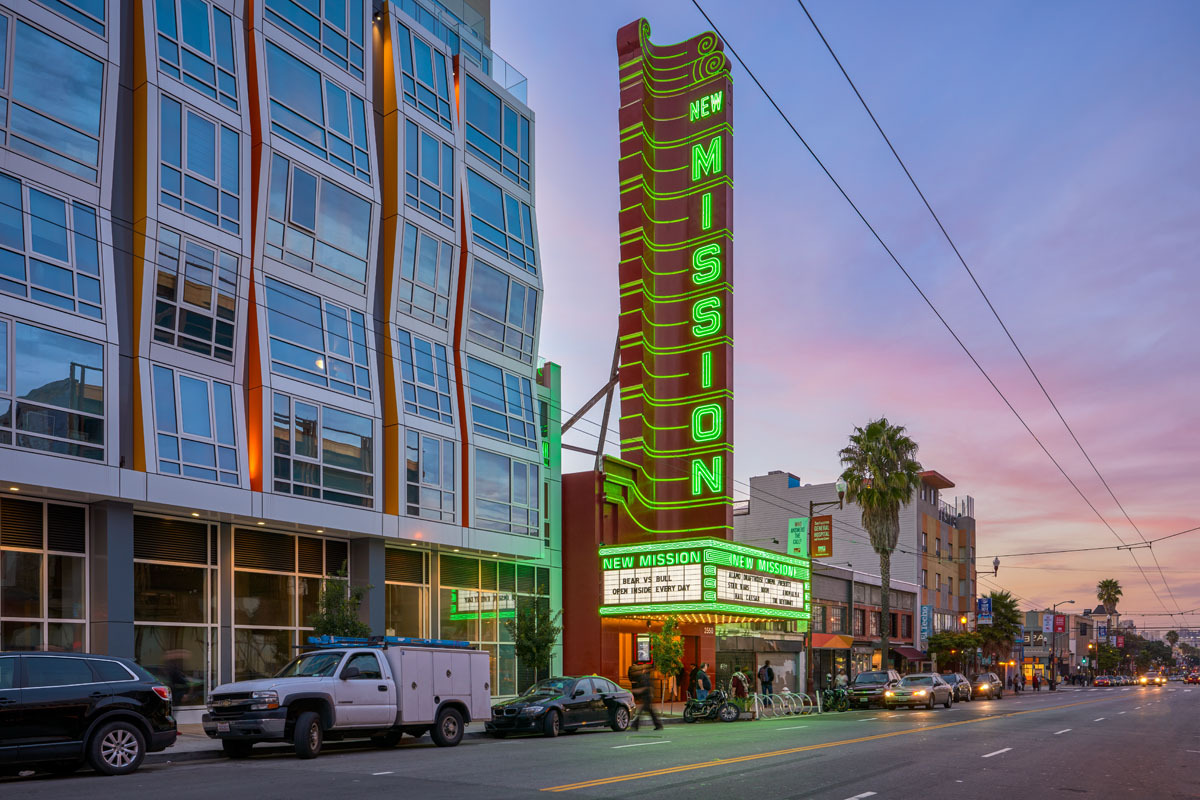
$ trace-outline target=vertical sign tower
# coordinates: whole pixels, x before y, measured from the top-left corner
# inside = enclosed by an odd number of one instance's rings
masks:
[[[640,535],[663,539],[687,534],[729,538],[732,534],[732,456],[733,367],[732,354],[732,103],[729,65],[719,38],[711,31],[674,45],[652,45],[648,21],[642,19],[622,27],[617,36],[620,76],[620,318],[621,458],[632,466],[621,500]]]

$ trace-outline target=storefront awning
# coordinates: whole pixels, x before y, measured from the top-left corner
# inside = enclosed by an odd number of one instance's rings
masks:
[[[848,635],[827,634],[815,633],[812,636],[812,645],[814,649],[851,649],[853,642],[853,638]]]
[[[928,660],[928,656],[923,652],[914,648],[906,646],[900,646],[891,648],[893,652],[897,653],[909,661],[921,661]]]

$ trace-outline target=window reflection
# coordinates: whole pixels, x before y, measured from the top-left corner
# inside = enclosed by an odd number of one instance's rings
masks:
[[[153,371],[156,435],[159,472],[234,485],[239,485],[237,446],[231,385],[222,382],[188,375],[155,364]]]
[[[404,24],[396,22],[395,47],[400,59],[401,91],[404,101],[413,106],[448,130],[452,128],[451,108],[446,56],[410,31]]]
[[[532,383],[529,378],[516,375],[473,357],[467,357],[474,432],[532,449],[537,447],[532,396]]]
[[[473,239],[479,245],[523,269],[536,274],[537,266],[531,211],[529,205],[502,190],[496,185],[468,168],[467,173],[471,207]]]
[[[468,339],[496,351],[529,363],[533,361],[537,302],[537,291],[476,258],[473,262],[471,281],[470,310],[468,321]]]
[[[467,150],[480,157],[496,171],[524,189],[530,189],[530,120],[507,104],[468,73],[465,77],[465,138]]]
[[[273,399],[274,441],[274,491],[322,499],[373,508],[373,422],[370,418],[293,399],[276,392]]]
[[[406,431],[406,511],[408,515],[449,522],[455,521],[455,443],[451,440],[410,429]]]
[[[406,124],[405,149],[405,203],[449,227],[454,227],[454,152],[452,147],[419,128],[415,123],[409,120]]]
[[[360,80],[364,77],[364,6],[361,0],[267,0],[264,7],[266,18],[279,25],[305,45]]]
[[[157,39],[160,70],[233,110],[238,110],[236,65],[234,47],[234,19],[223,10],[200,0],[156,0]]]
[[[452,420],[450,390],[446,346],[434,343],[403,330],[397,330],[397,347],[401,365],[401,381],[405,412],[415,414],[437,421],[449,424]]]
[[[208,118],[164,93],[160,99],[160,203],[236,235],[240,230],[240,137],[237,131]]]
[[[479,527],[499,531],[535,535],[539,533],[539,505],[540,485],[538,465],[483,450],[475,450],[476,523]]]
[[[363,313],[329,301],[272,278],[266,278],[267,302],[272,372],[367,399],[371,397],[365,317]]]

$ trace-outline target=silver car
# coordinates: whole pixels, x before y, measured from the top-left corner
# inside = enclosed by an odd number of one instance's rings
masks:
[[[941,703],[948,709],[952,707],[954,700],[954,691],[952,686],[935,673],[918,673],[905,676],[896,687],[884,692],[884,705],[889,708],[922,706],[932,710],[936,704]]]

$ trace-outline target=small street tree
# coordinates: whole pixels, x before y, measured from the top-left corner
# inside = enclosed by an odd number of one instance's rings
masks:
[[[683,665],[684,647],[682,638],[679,634],[677,617],[671,616],[665,620],[661,631],[651,633],[650,637],[653,666],[663,678],[669,680],[678,674]]]
[[[312,627],[314,636],[340,636],[365,638],[371,635],[370,627],[359,618],[359,611],[362,600],[370,586],[350,587],[346,578],[347,574],[345,563],[335,577],[328,579],[323,582],[318,600],[318,609],[309,617],[308,624]]]
[[[963,632],[943,631],[930,636],[928,640],[928,651],[936,659],[939,670],[944,671],[951,668],[959,672],[967,672],[967,666],[975,656],[976,649],[980,647],[983,641],[981,635],[975,632]]]
[[[885,418],[869,421],[865,427],[854,427],[848,445],[838,453],[844,469],[841,477],[847,484],[847,501],[858,505],[861,509],[862,526],[868,532],[871,545],[879,557],[881,582],[880,621],[881,667],[887,670],[891,665],[889,654],[890,624],[890,558],[898,543],[900,507],[910,502],[920,483],[921,464],[915,458],[919,446],[906,434],[904,426],[893,425]]]
[[[513,618],[504,621],[505,628],[513,640],[515,653],[522,666],[534,670],[535,681],[539,679],[543,672],[548,672],[554,647],[562,630],[558,623],[562,612],[552,613],[548,605],[532,603],[518,608]]]

